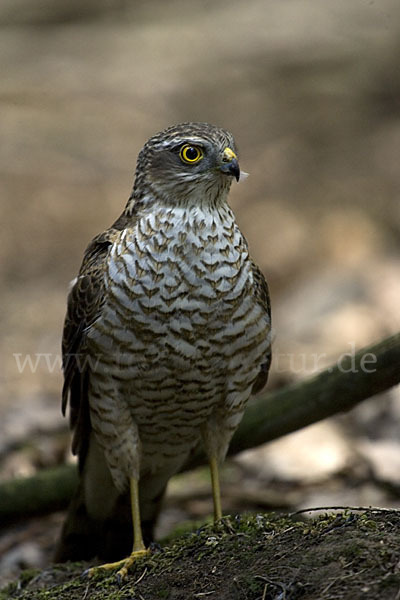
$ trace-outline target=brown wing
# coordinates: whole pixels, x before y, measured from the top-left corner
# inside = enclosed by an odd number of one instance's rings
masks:
[[[88,384],[91,366],[90,362],[91,358],[87,353],[86,344],[86,331],[101,314],[105,296],[104,283],[104,275],[105,265],[110,247],[126,224],[125,219],[120,218],[111,228],[95,237],[86,249],[82,265],[77,278],[68,296],[67,312],[64,324],[62,347],[64,382],[62,393],[62,411],[64,416],[69,398],[70,410],[70,425],[74,432],[72,444],[72,452],[79,455],[79,461],[82,466],[86,453],[90,430],[89,406],[88,401]]]
[[[271,309],[269,292],[267,283],[259,267],[252,261],[252,268],[254,284],[254,293],[259,303],[262,305],[269,320],[270,326],[270,333],[271,331]],[[266,385],[271,361],[271,346],[269,346],[269,350],[265,357],[265,360],[262,364],[258,377],[253,385],[252,392],[254,394],[258,392]]]

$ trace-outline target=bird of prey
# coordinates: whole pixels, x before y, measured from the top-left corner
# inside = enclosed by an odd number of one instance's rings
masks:
[[[80,484],[71,504],[56,553],[56,561],[86,559],[95,555],[108,562],[100,568],[119,568],[123,578],[135,558],[146,553],[168,479],[180,470],[194,448],[202,443],[210,464],[215,520],[222,517],[218,470],[250,396],[266,384],[270,360],[270,309],[268,289],[262,273],[250,257],[246,241],[226,200],[233,179],[241,177],[234,139],[228,131],[206,123],[185,123],[170,127],[148,139],[138,157],[134,187],[123,213],[110,228],[95,237],[86,250],[81,268],[70,290],[62,343],[64,379],[62,406],[64,415],[68,401],[73,432],[72,451],[79,456]]]

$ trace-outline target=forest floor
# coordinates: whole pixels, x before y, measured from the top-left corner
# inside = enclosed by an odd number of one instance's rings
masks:
[[[119,582],[114,572],[97,573],[91,579],[81,574],[89,565],[80,563],[53,566],[41,571],[31,570],[23,572],[19,579],[0,591],[0,600],[84,600],[139,600],[208,598],[222,600],[354,600],[365,598],[372,600],[395,600],[400,598],[400,511],[364,509],[359,511],[324,512],[313,518],[303,513],[289,516],[274,514],[245,515],[241,517],[227,517],[217,526],[207,525],[194,532],[183,535],[146,557],[137,561],[125,581]]]

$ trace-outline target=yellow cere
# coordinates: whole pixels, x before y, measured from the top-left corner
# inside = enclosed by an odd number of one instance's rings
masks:
[[[201,148],[194,145],[186,144],[181,147],[180,153],[180,157],[182,161],[188,163],[192,164],[197,162],[203,158],[203,152]]]
[[[230,162],[231,160],[236,159],[237,159],[237,155],[235,153],[231,148],[227,147],[226,147],[223,154],[224,161]]]

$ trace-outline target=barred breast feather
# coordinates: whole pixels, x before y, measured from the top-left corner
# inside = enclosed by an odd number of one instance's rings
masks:
[[[106,454],[116,487],[123,489],[131,472],[138,468],[134,456],[140,444],[141,472],[170,468],[174,471],[183,463],[191,449],[199,441],[202,429],[211,418],[227,431],[218,445],[218,453],[222,459],[231,435],[239,421],[269,347],[269,316],[254,294],[254,276],[246,242],[237,226],[230,208],[226,204],[211,212],[179,207],[141,216],[133,228],[124,229],[110,248],[104,279],[105,297],[101,315],[88,330],[88,347],[98,360],[90,382],[89,398],[93,427]],[[120,424],[121,404],[127,417],[128,428]]]

